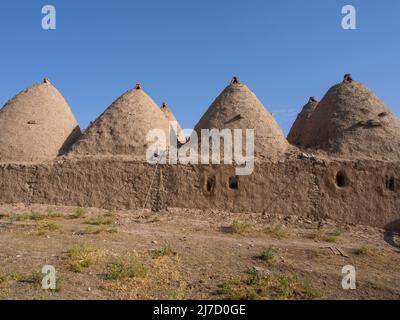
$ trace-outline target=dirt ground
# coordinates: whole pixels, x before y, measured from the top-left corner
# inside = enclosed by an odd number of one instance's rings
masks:
[[[27,207],[21,204],[0,206],[0,299],[400,299],[400,258],[399,237],[371,227],[351,225],[336,225],[330,221],[310,221],[303,218],[230,213],[219,211],[204,211],[175,208],[159,213],[135,211],[107,211],[98,209],[36,205]],[[57,272],[57,286],[55,290],[43,290],[41,286],[43,275],[41,271],[44,265],[53,265]],[[357,289],[345,291],[342,286],[342,269],[347,264],[356,268]]]

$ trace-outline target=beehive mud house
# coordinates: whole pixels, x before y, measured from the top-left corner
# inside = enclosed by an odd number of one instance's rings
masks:
[[[359,223],[379,227],[398,228],[400,219],[400,122],[385,104],[367,88],[346,75],[342,83],[333,86],[319,102],[312,97],[299,114],[286,140],[275,120],[252,91],[235,77],[210,106],[195,128],[196,133],[203,129],[254,129],[255,165],[253,173],[247,176],[235,176],[235,165],[149,164],[145,159],[147,145],[145,137],[150,128],[158,128],[168,133],[168,121],[177,120],[165,103],[160,109],[139,85],[121,96],[82,133],[66,101],[49,80],[26,89],[10,100],[0,111],[0,203],[50,204],[124,209],[147,208],[158,211],[171,207],[210,209],[288,216],[293,215],[317,219],[328,218],[345,223]],[[185,145],[186,140],[179,125],[175,136],[181,145]]]

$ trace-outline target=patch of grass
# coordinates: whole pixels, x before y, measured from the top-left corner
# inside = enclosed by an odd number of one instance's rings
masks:
[[[100,215],[96,217],[91,218],[85,221],[85,224],[96,225],[110,225],[114,223],[116,219],[114,215],[110,214],[106,214],[104,215]]]
[[[41,221],[37,221],[38,232],[36,233],[39,235],[45,235],[49,232],[52,232],[60,230],[60,226],[56,223],[52,221],[46,220],[39,220]]]
[[[40,272],[42,271],[36,270],[32,272],[27,276],[22,277],[20,281],[25,282],[36,284],[41,284],[41,282],[43,278],[45,275]]]
[[[354,250],[354,252],[356,255],[373,256],[377,256],[378,254],[378,249],[375,247],[370,246],[366,245],[363,246]]]
[[[4,283],[11,280],[18,280],[19,276],[16,272],[12,272],[1,270],[0,271],[0,284]]]
[[[144,264],[136,257],[131,257],[129,258],[119,258],[114,261],[108,265],[106,275],[106,280],[119,280],[127,278],[142,278],[146,277],[148,271]]]
[[[262,251],[259,257],[259,259],[260,259],[266,262],[272,262],[275,256],[275,252],[273,248],[271,247],[268,248]]]
[[[27,276],[20,278],[20,281],[35,284],[42,285],[42,281],[43,279],[46,275],[41,272],[42,271],[36,270]],[[62,288],[62,279],[57,272],[56,279],[56,285],[55,289],[48,289],[51,291],[56,292],[60,292]]]
[[[9,218],[10,216],[10,214],[5,212],[1,213],[0,214],[0,219]]]
[[[97,251],[95,245],[86,243],[75,245],[68,250],[67,255],[67,263],[71,271],[78,273],[82,272],[86,268],[90,267],[94,262],[95,255]]]
[[[29,216],[29,220],[38,221],[40,221],[46,219],[46,215],[42,213],[32,210]]]
[[[148,223],[157,223],[161,221],[161,219],[157,216],[155,217],[154,217],[151,219],[146,222]]]
[[[218,293],[225,296],[225,298],[232,300],[248,300],[271,299],[316,299],[322,296],[321,294],[307,283],[300,280],[296,275],[277,275],[271,274],[263,275],[253,268],[248,271],[248,277],[244,279],[230,280],[223,283],[218,291]]]
[[[276,225],[274,226],[268,227],[265,229],[265,233],[271,236],[276,239],[281,240],[289,237],[289,234],[287,228],[282,225]]]
[[[58,292],[62,291],[63,285],[63,281],[62,277],[59,276],[57,272],[56,281],[56,285],[55,289],[48,289],[53,292]]]
[[[342,232],[340,229],[327,229],[321,228],[316,230],[311,233],[306,235],[307,238],[312,239],[317,241],[321,241],[333,243],[336,243]]]
[[[30,219],[30,215],[26,213],[19,214],[13,213],[10,216],[10,221],[12,222],[21,221],[25,221]]]
[[[91,225],[87,227],[82,231],[78,233],[82,235],[94,235],[102,233],[116,233],[118,232],[117,229],[113,228],[107,228],[104,226],[95,226]]]
[[[29,213],[16,214],[14,213],[10,215],[9,216],[9,217],[12,222],[17,221],[28,221],[26,220],[36,221],[36,222],[63,216],[61,215],[63,214],[58,213],[51,209],[48,209],[46,213],[46,214],[33,210]]]
[[[246,222],[244,222],[238,220],[234,220],[230,226],[230,232],[234,234],[244,234],[249,232],[255,227],[251,224]]]
[[[47,220],[42,220],[44,221],[40,221],[38,224],[40,230],[49,231],[56,231],[60,229],[60,226],[55,222]]]
[[[46,212],[46,216],[49,220],[50,219],[58,218],[63,216],[63,214],[59,212],[57,212],[53,209],[49,208],[49,210],[48,208]]]
[[[159,249],[151,251],[151,256],[152,254],[153,259],[159,258],[165,256],[169,256],[176,255],[176,252],[174,252],[170,244],[168,243],[166,243]]]
[[[305,299],[307,300],[321,298],[321,294],[307,282],[300,281],[296,276],[290,275],[281,275],[276,277],[272,281],[271,285],[272,289],[279,299]]]
[[[77,207],[72,215],[70,215],[70,218],[73,219],[77,219],[84,218],[87,213],[87,210],[86,209],[81,207]]]
[[[189,291],[185,288],[177,288],[179,289],[174,289],[169,292],[168,295],[168,299],[171,300],[184,300],[188,299],[189,293]]]

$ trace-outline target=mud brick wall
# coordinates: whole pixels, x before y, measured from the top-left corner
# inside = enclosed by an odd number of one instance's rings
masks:
[[[38,164],[0,164],[0,203],[20,203],[31,204],[36,203],[60,205],[98,207],[110,209],[136,209],[145,206],[156,211],[169,207],[179,207],[205,209],[221,209],[234,212],[249,212],[303,216],[311,218],[329,218],[337,221],[382,227],[395,224],[400,220],[400,162],[360,161],[325,161],[295,160],[276,163],[265,162],[256,163],[254,173],[249,176],[235,176],[235,167],[228,165],[160,165],[156,167],[140,161],[114,158],[62,158],[55,161]]]

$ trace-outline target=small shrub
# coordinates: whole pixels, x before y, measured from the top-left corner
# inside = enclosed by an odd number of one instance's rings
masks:
[[[40,229],[43,230],[51,231],[55,231],[60,229],[60,226],[56,223],[51,221],[45,220],[38,223]]]
[[[79,273],[83,271],[83,269],[90,267],[94,261],[96,250],[97,252],[96,248],[93,244],[84,243],[73,246],[69,249],[67,253],[68,260],[67,260],[69,267],[71,271]]]
[[[73,213],[70,217],[73,219],[77,219],[84,218],[87,212],[87,210],[85,208],[79,207],[75,209],[74,214]]]
[[[259,257],[260,259],[266,262],[270,262],[273,261],[275,254],[275,253],[272,247],[269,247],[262,252]]]
[[[171,300],[185,300],[187,299],[189,295],[189,291],[185,288],[177,288],[179,289],[174,289],[169,292],[168,295],[168,299]]]
[[[56,285],[55,289],[50,289],[51,291],[56,292],[60,292],[62,289],[63,285],[63,281],[62,277],[60,277],[57,273],[56,281]]]
[[[52,221],[46,220],[42,220],[44,221],[39,221],[37,222],[38,230],[38,235],[45,235],[49,232],[60,230],[60,226],[56,223]]]
[[[333,243],[337,242],[338,238],[342,234],[341,230],[337,229],[330,230],[328,229],[320,228],[322,229],[318,229],[311,233],[306,235],[307,238],[312,239],[317,241],[321,241]]]
[[[172,249],[171,245],[169,243],[165,243],[161,248],[157,250],[153,250],[151,253],[152,257],[155,259],[160,257],[167,256],[176,255],[176,254]]]
[[[288,238],[289,235],[287,230],[284,226],[280,225],[274,225],[276,226],[268,227],[265,229],[265,233],[271,236],[276,239],[281,240],[287,238]]]
[[[243,234],[248,232],[252,230],[254,226],[249,223],[243,222],[238,220],[234,220],[231,225],[230,228],[231,233],[236,234]]]
[[[119,258],[114,261],[108,266],[106,274],[106,280],[118,280],[128,278],[142,278],[146,277],[147,273],[147,268],[141,263],[137,257],[128,258],[124,259],[123,258]]]
[[[36,211],[31,211],[31,214],[29,215],[29,219],[35,221],[40,221],[45,219],[46,217],[46,215]]]
[[[20,214],[18,214],[14,213],[10,215],[10,220],[11,222],[20,221],[25,221],[30,219],[30,215],[26,213]]]
[[[9,272],[2,270],[0,270],[0,284],[1,284],[8,281],[13,280],[18,280],[19,276],[16,272]]]
[[[53,209],[49,208],[48,210],[47,208],[46,214],[47,218],[51,219],[58,218],[63,216],[63,214],[55,211]]]
[[[249,276],[246,282],[247,284],[252,286],[256,286],[260,285],[263,279],[263,276],[256,268],[252,267],[247,272],[247,273]]]
[[[42,280],[45,275],[40,272],[42,271],[36,270],[29,274],[29,275],[22,278],[21,280],[22,282],[26,282],[36,284],[40,284]]]
[[[314,299],[318,298],[322,295],[307,283],[298,279],[295,275],[277,275],[273,274],[263,275],[254,268],[252,268],[246,273],[248,274],[247,278],[240,280],[230,280],[223,283],[218,291],[219,294],[224,295],[227,299],[238,300],[271,299]]]
[[[114,223],[115,222],[115,218],[112,214],[112,216],[108,215],[102,215],[86,220],[85,222],[86,224],[95,225],[110,225]]]

